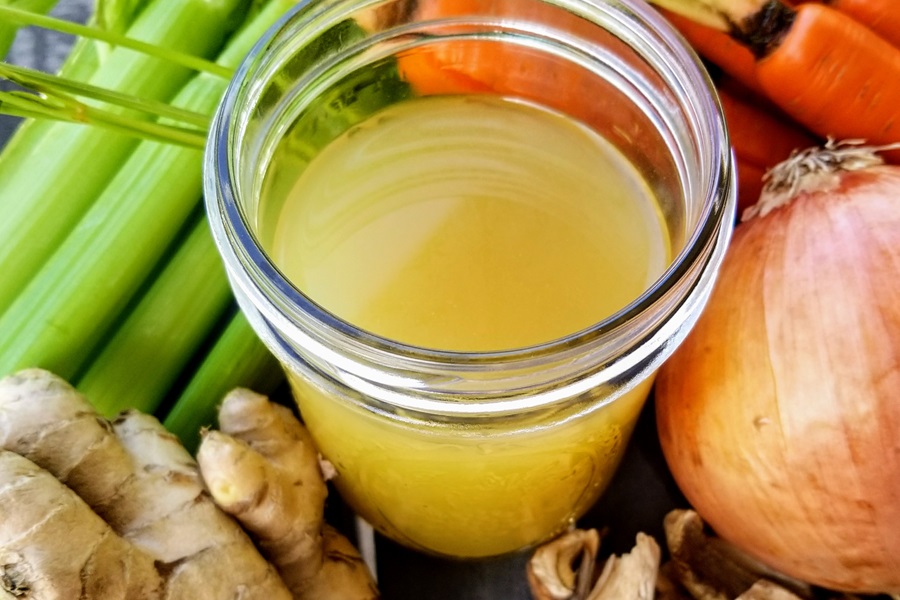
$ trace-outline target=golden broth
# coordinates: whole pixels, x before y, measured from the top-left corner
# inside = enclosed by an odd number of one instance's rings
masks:
[[[580,331],[615,313],[640,296],[661,274],[670,261],[670,241],[655,197],[633,167],[605,140],[576,122],[535,106],[492,96],[454,96],[411,99],[383,110],[325,147],[288,187],[285,195],[262,199],[272,220],[261,225],[272,259],[297,288],[327,310],[361,329],[407,344],[452,351],[496,351],[541,344]],[[294,374],[291,378],[301,411],[321,451],[338,468],[337,486],[353,508],[378,529],[412,546],[450,556],[488,556],[510,551],[561,531],[596,500],[619,462],[633,424],[652,383],[652,376],[614,403],[567,415],[564,423],[545,428],[547,414],[466,427],[391,421],[341,398],[337,390]],[[289,163],[271,165],[272,176],[291,177]]]

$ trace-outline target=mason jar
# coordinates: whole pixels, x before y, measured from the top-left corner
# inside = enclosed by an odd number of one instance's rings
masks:
[[[336,468],[335,486],[349,506],[379,532],[411,548],[442,556],[468,558],[494,556],[530,547],[569,528],[602,494],[620,461],[657,369],[690,330],[707,300],[730,236],[735,208],[734,168],[723,118],[711,82],[695,55],[652,8],[639,0],[336,0],[299,3],[254,49],[237,72],[213,121],[205,161],[205,192],[210,224],[238,303],[259,336],[283,364],[301,415],[322,454]],[[479,289],[504,273],[490,273],[461,297],[459,315],[445,305],[420,323],[424,329],[446,323],[465,340],[454,344],[387,333],[337,310],[278,261],[272,244],[292,189],[303,205],[283,235],[300,246],[296,259],[302,262],[368,227],[378,213],[369,188],[383,176],[407,195],[379,191],[393,210],[407,209],[434,192],[434,182],[491,179],[494,159],[516,171],[495,187],[514,188],[490,223],[483,251],[550,263],[537,277],[553,279],[565,271],[565,284],[530,280],[486,319],[467,314],[494,298],[477,296]],[[594,272],[579,267],[580,253],[556,256],[544,233],[561,214],[587,228],[586,244],[614,238],[613,260],[630,266],[632,249],[617,232],[634,226],[629,200],[619,207],[625,216],[605,216],[593,206],[616,188],[598,190],[592,152],[556,136],[556,122],[571,122],[575,140],[594,140],[626,167],[652,201],[666,257],[649,279],[606,312],[599,310],[567,330],[468,347],[467,334],[493,333],[491,322],[511,315],[513,335],[567,315],[573,300],[604,300],[607,295]],[[337,298],[361,303],[357,279],[388,267],[398,245],[445,226],[430,214],[392,233],[373,233],[353,260],[324,271],[323,284],[335,287]],[[353,156],[367,168],[319,178],[318,187],[296,188],[336,146],[372,134],[407,109],[421,115],[397,131],[415,149],[397,150],[388,135]],[[456,275],[441,265],[426,273],[429,282],[405,287],[403,303],[440,288],[439,296],[455,293],[469,270],[486,270],[476,252]],[[493,145],[495,119],[468,120],[497,104],[521,112],[525,130],[514,124],[499,134],[519,141],[479,155],[480,144]],[[438,148],[429,111],[437,106],[454,111],[443,132],[457,139]],[[527,234],[503,216],[519,210],[537,211]],[[545,172],[556,181],[546,194],[531,193],[529,178]],[[519,311],[540,293],[550,302],[531,313]],[[634,267],[615,268],[610,283],[629,277]],[[474,211],[484,209],[482,197],[469,201]],[[416,167],[424,156],[432,157],[425,172]],[[349,159],[330,159],[336,169]],[[470,252],[465,244],[449,254]]]

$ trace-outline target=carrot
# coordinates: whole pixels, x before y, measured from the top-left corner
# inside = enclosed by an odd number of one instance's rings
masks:
[[[888,145],[900,140],[900,50],[859,22],[827,5],[815,2],[800,3],[794,8],[778,0],[650,0],[655,3],[728,32],[756,56],[756,77],[764,94],[787,114],[821,138],[862,139],[873,145]],[[900,161],[900,151],[884,156],[892,161]]]
[[[767,169],[737,157],[735,168],[737,176],[738,188],[736,216],[738,220],[746,209],[756,204],[759,199],[764,184],[763,179]]]
[[[755,71],[756,67],[755,58],[750,50],[725,32],[702,24],[686,17],[660,7],[656,7],[672,26],[678,30],[700,56],[739,81],[749,89],[756,91],[760,90]]]
[[[402,78],[409,82],[418,94],[423,95],[462,93],[478,93],[491,91],[490,76],[482,69],[474,70],[470,65],[481,64],[483,55],[491,53],[491,48],[485,41],[473,41],[463,44],[452,44],[430,45],[405,52],[398,57],[398,68]],[[481,4],[478,0],[458,0],[451,2],[440,0],[424,0],[416,5],[421,19],[436,19],[462,15],[472,11]]]
[[[866,26],[896,47],[900,48],[900,13],[897,9],[897,0],[818,0],[847,15]]]
[[[398,69],[401,77],[413,85],[416,92],[421,95],[480,93],[492,90],[490,85],[473,77],[459,69],[459,61],[447,62],[440,51],[435,49],[427,48],[406,52],[398,57]],[[483,42],[471,42],[476,45],[483,45]]]
[[[771,46],[765,48],[757,62],[756,75],[761,87],[767,96],[793,118],[817,135],[839,139],[862,138],[873,144],[886,144],[900,141],[900,50],[848,16],[822,4],[808,3],[797,6],[787,25]]]
[[[795,124],[759,107],[754,103],[739,99],[724,89],[719,87],[719,96],[734,151],[738,159],[755,165],[765,170],[773,167],[790,156],[793,151],[807,148],[816,144],[817,140]]]
[[[794,151],[810,147],[818,143],[815,138],[792,121],[775,112],[760,99],[752,96],[737,96],[729,90],[734,88],[727,83],[723,86],[720,81],[718,92],[735,156],[738,182],[738,205],[737,216],[741,215],[744,209],[756,203],[762,190],[764,173],[790,156]]]
[[[611,85],[604,85],[585,68],[549,55],[535,52],[526,47],[484,39],[456,40],[451,43],[431,42],[397,57],[400,74],[418,94],[484,92],[516,96],[558,109],[585,122],[591,122],[612,111],[622,111],[621,97]],[[440,20],[472,13],[500,17],[510,14],[522,15],[523,10],[522,0],[419,0],[417,7],[421,19]],[[527,17],[543,26],[569,30],[602,42],[601,36],[610,34],[598,32],[583,20],[548,5],[535,3],[527,5]],[[438,27],[454,28],[460,26],[449,23]]]

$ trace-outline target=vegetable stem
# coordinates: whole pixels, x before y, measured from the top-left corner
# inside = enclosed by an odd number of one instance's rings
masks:
[[[143,10],[150,0],[96,0],[95,5],[94,19],[99,27],[109,31],[122,32],[126,31],[135,17]]]
[[[19,294],[0,318],[0,338],[6,342],[0,353],[0,373],[13,372],[25,366],[38,365],[70,380],[83,369],[89,357],[115,325],[135,295],[157,268],[177,234],[200,204],[202,193],[202,153],[196,149],[143,141],[128,158],[56,251]],[[290,3],[286,0],[273,1],[233,37],[218,59],[223,66],[233,67],[243,58],[265,29],[283,15]],[[176,97],[174,105],[195,112],[208,114],[214,112],[227,83],[207,73],[199,73]]]
[[[231,304],[232,298],[229,286],[205,219],[199,214],[187,238],[137,305],[115,332],[83,376],[78,379],[76,387],[89,398],[98,412],[110,418],[129,407],[145,412],[155,412],[181,370]]]
[[[33,12],[0,5],[0,21],[20,26],[37,26],[76,36],[103,41],[115,46],[126,48],[177,64],[197,71],[208,72],[226,79],[231,78],[232,72],[210,61],[165,46],[146,42],[108,30],[52,17]]]
[[[50,119],[36,119],[32,118],[22,122],[0,152],[0,178],[4,178],[2,173],[12,173],[26,167],[26,163],[30,161],[34,150],[40,146],[40,141],[48,132],[53,131],[54,121]],[[104,43],[84,38],[78,38],[59,70],[57,75],[67,79],[81,81],[88,81],[97,70],[104,57],[109,55],[109,46]],[[148,4],[150,0],[97,0],[95,18],[103,22],[105,27],[126,30],[144,7]],[[13,116],[35,116],[30,114],[16,114]],[[19,0],[4,0],[8,2],[16,2]]]
[[[128,135],[201,149],[205,146],[205,132],[200,129],[191,129],[130,118],[86,105],[71,98],[59,95],[55,97],[56,102],[49,98],[17,92],[0,92],[0,113],[21,116],[52,119],[58,121],[92,125]]]
[[[65,99],[75,96],[84,97],[147,113],[156,117],[164,117],[202,128],[208,128],[210,120],[208,116],[179,108],[155,99],[140,98],[132,95],[102,88],[66,78],[47,74],[37,70],[6,63],[0,63],[0,78],[5,78],[24,88],[49,96],[56,96]]]
[[[284,380],[284,375],[278,362],[259,339],[242,313],[236,312],[164,419],[165,428],[180,438],[187,449],[193,453],[199,444],[201,428],[215,423],[217,406],[228,392],[237,387],[246,387],[264,395],[271,395]]]
[[[0,179],[5,183],[0,190],[0,238],[4,242],[0,247],[0,313],[7,310],[34,275],[56,250],[119,170],[139,141],[133,137],[68,123],[54,123],[50,126],[37,129],[36,140],[17,140],[27,151],[20,160],[0,161]],[[140,15],[128,32],[129,36],[189,53],[207,55],[217,52],[236,12],[243,12],[250,0],[154,0]],[[126,92],[135,96],[168,101],[194,74],[188,69],[116,47],[104,59],[88,82],[93,86]],[[122,202],[136,194],[134,187],[120,190]],[[220,88],[226,82],[217,76],[202,74]],[[3,338],[5,343],[22,343],[15,338]],[[126,109],[111,107],[110,112],[124,113]],[[211,113],[205,106],[200,112]]]

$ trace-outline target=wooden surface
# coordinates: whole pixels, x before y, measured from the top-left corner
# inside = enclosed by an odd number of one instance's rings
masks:
[[[530,598],[525,577],[525,566],[529,553],[483,561],[448,561],[416,553],[376,536],[376,553],[379,584],[384,600],[525,600]],[[684,504],[664,464],[657,441],[651,403],[645,409],[622,465],[606,494],[578,524],[583,527],[607,528],[608,532],[602,544],[602,553],[629,551],[639,530],[654,534],[661,542],[662,518],[672,507]],[[66,53],[66,37],[46,32],[29,30],[20,34],[8,60],[52,71]],[[90,7],[90,0],[62,0],[54,14],[69,19],[84,19]],[[347,532],[353,533],[353,518],[337,497],[331,496],[328,516]],[[15,125],[15,120],[0,116],[0,144],[7,139]]]

